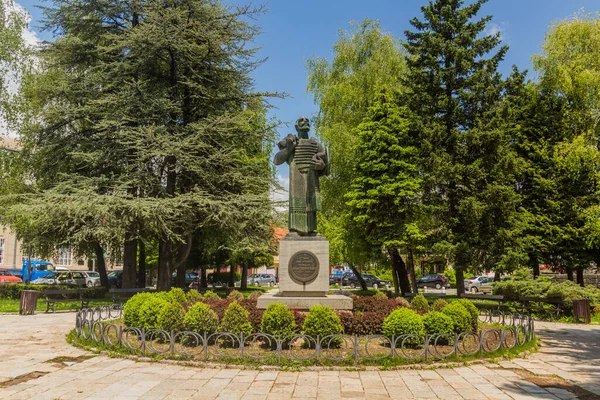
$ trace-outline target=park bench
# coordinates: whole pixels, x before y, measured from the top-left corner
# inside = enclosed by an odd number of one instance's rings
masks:
[[[429,293],[425,292],[427,293],[406,293],[405,292],[404,297],[411,298],[416,296],[420,294],[424,296],[425,297],[445,297],[446,295],[446,293],[445,292],[437,293]]]
[[[54,314],[55,310],[55,304],[63,302],[71,302],[76,301],[81,302],[81,308],[87,308],[89,305],[89,299],[84,298],[84,295],[88,292],[84,289],[50,289],[48,290],[42,290],[41,293],[45,298],[44,302],[45,302],[47,306],[46,313],[48,313],[51,309]],[[64,295],[77,295],[77,298],[65,298]]]
[[[498,309],[500,308],[501,304],[504,300],[504,296],[502,295],[489,295],[481,294],[461,293],[463,294],[459,294],[459,298],[464,298],[476,300],[493,300],[498,302]]]
[[[129,288],[121,289],[115,288],[109,290],[109,293],[112,294],[112,299],[113,303],[119,303],[118,299],[127,299],[138,293],[147,292],[153,292],[156,290],[153,288]]]
[[[563,302],[561,298],[550,298],[528,297],[520,297],[519,300],[521,303],[521,310],[523,314],[526,311],[541,313],[548,313],[551,318],[558,318],[563,310],[562,308]],[[550,308],[545,307],[550,304]]]

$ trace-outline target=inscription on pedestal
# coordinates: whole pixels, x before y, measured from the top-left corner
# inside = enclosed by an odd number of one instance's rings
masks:
[[[316,255],[309,251],[297,251],[290,259],[288,266],[289,274],[293,281],[300,284],[308,284],[314,281],[319,274],[319,261]]]

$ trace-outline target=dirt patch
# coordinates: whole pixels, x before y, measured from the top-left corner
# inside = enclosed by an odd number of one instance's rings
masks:
[[[85,361],[97,356],[93,355],[82,355],[77,357],[67,356],[61,356],[45,361],[45,363],[50,363],[55,367],[60,368],[68,366]]]
[[[526,370],[518,369],[511,369],[516,374],[534,384],[547,390],[550,389],[559,389],[567,391],[575,395],[579,400],[600,400],[600,396],[567,381],[557,376],[543,376],[534,374]]]
[[[31,380],[36,379],[45,375],[49,373],[47,372],[34,371],[14,378],[7,381],[1,382],[0,383],[0,388],[5,388],[19,384]]]

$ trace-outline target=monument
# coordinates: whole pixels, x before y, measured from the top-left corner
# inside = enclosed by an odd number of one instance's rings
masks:
[[[329,158],[323,146],[314,138],[309,138],[310,124],[306,117],[300,117],[295,125],[298,136],[289,134],[277,144],[279,149],[274,161],[276,165],[288,163],[290,167],[289,202],[289,234],[280,242],[279,293],[269,292],[258,298],[258,308],[265,308],[273,302],[283,303],[292,309],[307,309],[316,304],[326,305],[334,309],[352,309],[352,299],[346,296],[327,294],[329,287],[329,242],[322,236],[316,233],[317,223],[317,213],[321,208],[319,177],[329,175]]]

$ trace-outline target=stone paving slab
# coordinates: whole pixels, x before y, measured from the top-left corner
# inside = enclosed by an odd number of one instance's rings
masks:
[[[74,326],[75,313],[58,313],[29,316],[0,315],[0,383],[34,371],[47,372],[44,376],[0,389],[0,399],[204,399],[208,400],[223,399],[327,399],[476,399],[575,399],[575,395],[563,389],[540,387],[519,376],[515,371],[526,370],[541,376],[557,375],[600,396],[600,327],[541,323],[535,325],[544,345],[540,352],[526,359],[516,359],[493,364],[431,370],[361,371],[305,371],[301,372],[228,369],[211,369],[119,359],[98,356],[75,363],[58,364],[46,362],[60,356],[76,357],[90,354],[66,344],[64,337]]]

